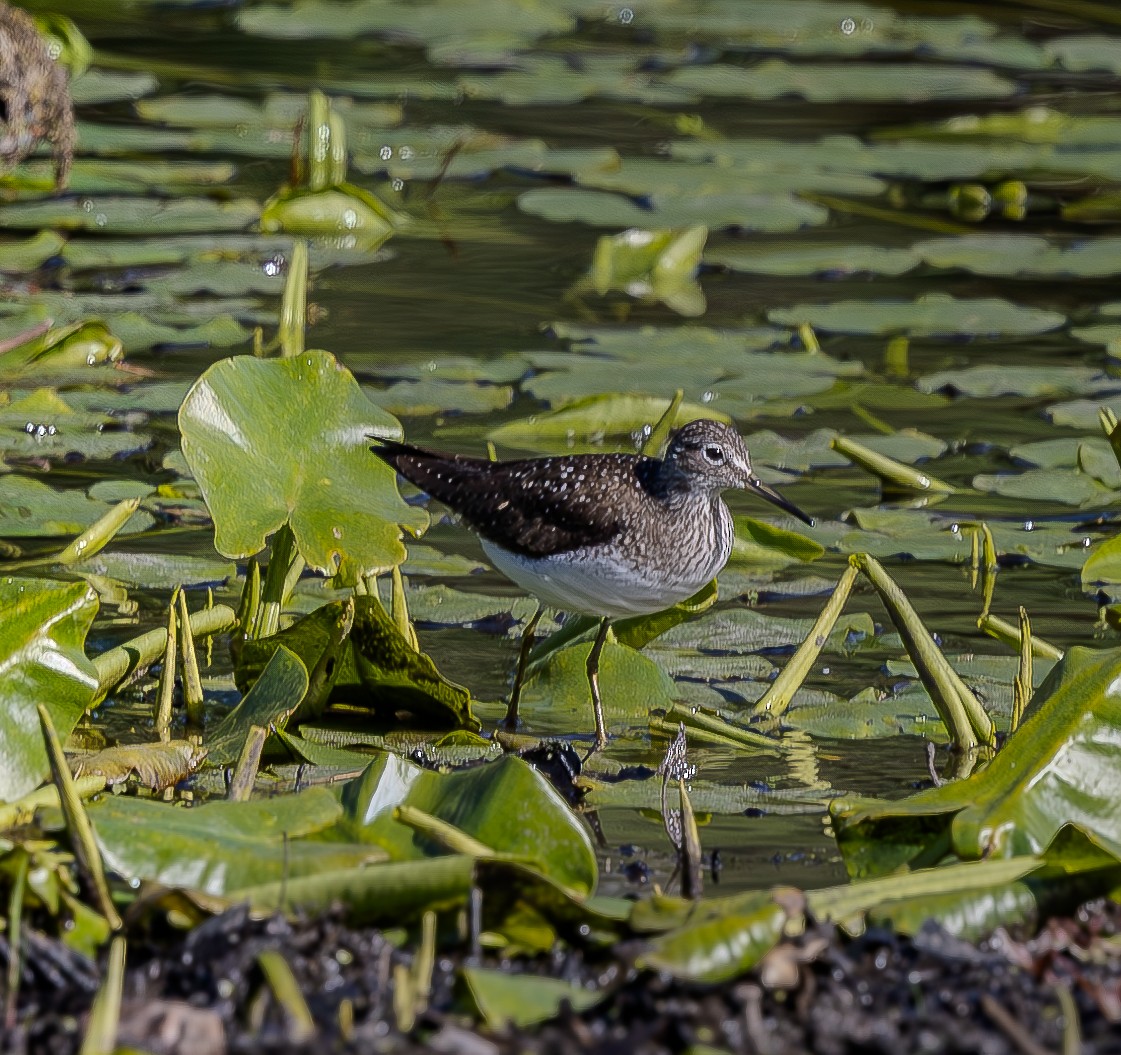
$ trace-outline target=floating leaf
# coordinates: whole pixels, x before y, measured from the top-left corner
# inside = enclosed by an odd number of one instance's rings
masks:
[[[913,336],[954,336],[1033,335],[1053,330],[1065,323],[1065,316],[1053,311],[1016,305],[998,298],[961,299],[945,294],[930,293],[912,301],[840,301],[830,304],[809,304],[773,310],[767,314],[772,321],[793,326],[806,323],[821,331],[857,334],[907,333]]]
[[[107,513],[111,507],[109,503],[95,500],[78,490],[57,490],[38,480],[14,474],[0,475],[0,537],[35,537],[79,534]],[[126,534],[144,530],[154,522],[147,512],[137,511],[120,531]]]
[[[249,802],[209,802],[187,810],[154,801],[120,796],[108,796],[88,809],[106,867],[123,876],[220,895],[266,882],[308,876],[377,861],[385,856],[373,846],[313,840],[302,837],[329,831],[343,814],[335,796],[326,788],[311,788],[301,793]]]
[[[491,430],[487,435],[496,444],[530,450],[549,450],[563,440],[566,447],[572,443],[590,444],[611,437],[629,437],[653,426],[670,406],[670,400],[647,396],[608,394],[578,399],[557,410],[506,423]],[[730,423],[727,416],[696,403],[681,403],[673,422],[673,427],[678,428],[692,420],[710,418]]]
[[[649,195],[637,200],[621,193],[575,188],[557,187],[532,190],[519,196],[517,204],[522,211],[555,222],[577,222],[600,227],[675,227],[706,226],[710,231],[731,227],[745,231],[786,232],[824,223],[829,211],[818,205],[800,200],[792,194],[774,194],[734,192],[688,195]],[[727,263],[726,253],[705,253],[706,262]]]
[[[167,200],[103,196],[93,203],[87,199],[71,198],[0,206],[0,225],[17,229],[53,228],[70,231],[91,231],[103,235],[146,235],[157,229],[168,234],[244,230],[259,219],[260,209],[254,201],[242,200],[220,202],[204,198]]]

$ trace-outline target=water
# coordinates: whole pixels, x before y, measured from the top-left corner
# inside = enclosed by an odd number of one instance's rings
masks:
[[[845,34],[846,5],[804,4],[802,30],[762,30],[770,5],[635,5],[629,22],[588,10],[586,23],[498,44],[449,6],[440,43],[410,23],[409,31],[305,41],[237,28],[244,9],[115,11],[61,3],[96,44],[94,71],[153,71],[157,83],[139,106],[215,95],[213,106],[261,102],[269,92],[323,90],[401,106],[401,123],[385,130],[347,118],[354,155],[350,178],[414,220],[378,257],[314,270],[308,346],[327,348],[402,419],[409,439],[479,453],[492,427],[549,409],[529,392],[568,347],[550,334],[553,325],[748,328],[791,306],[914,300],[931,294],[959,297],[926,320],[816,326],[825,354],[862,372],[863,389],[768,394],[756,404],[720,393],[728,374],[686,396],[711,388],[748,434],[765,428],[799,440],[822,428],[874,437],[877,427],[920,430],[948,444],[924,469],[965,489],[980,475],[1024,471],[1011,449],[1040,439],[1094,439],[1096,425],[1052,423],[1052,407],[1078,397],[1100,402],[1119,388],[1104,339],[1085,335],[1089,326],[1112,325],[1116,268],[1049,263],[1024,243],[990,267],[982,258],[1000,236],[1034,235],[1056,250],[1092,249],[1112,229],[1063,217],[1063,207],[1091,200],[1121,145],[1121,127],[1078,124],[1101,110],[1102,58],[1084,75],[1057,64],[1085,33],[1115,31],[1073,17],[991,26],[994,39],[948,12],[926,19],[878,7]],[[638,206],[658,228],[662,214],[713,193],[734,194],[743,192],[831,206],[823,222],[797,228],[764,222],[765,203],[738,204],[738,225],[712,214],[706,260],[727,251],[840,247],[833,266],[738,270],[709,262],[700,273],[705,313],[688,321],[665,305],[575,291],[600,238],[625,226],[551,221],[518,208],[518,197],[537,190],[599,192]],[[132,200],[197,196],[262,201],[288,177],[289,132],[257,146],[243,121],[216,132],[200,119],[189,140],[161,146],[162,121],[111,95],[82,105],[76,188],[62,203],[98,212],[116,188],[96,189],[95,124],[134,138],[108,153],[140,162],[203,160],[233,164],[234,177],[213,187],[152,180],[125,193]],[[226,310],[245,325],[274,319],[275,296],[191,282],[167,294],[183,263],[138,263],[17,273],[21,302],[34,305],[50,290],[133,296],[140,314],[202,322]],[[704,832],[722,850],[726,888],[783,880],[811,886],[838,879],[838,861],[819,818],[717,816]],[[1037,555],[1025,563],[1005,544],[995,609],[1009,619],[1025,604],[1037,633],[1061,647],[1104,640],[1094,591],[1081,589],[1077,566]],[[949,653],[1011,654],[976,628],[981,603],[962,567],[941,556],[909,561],[897,556],[886,564]],[[898,795],[926,777],[925,750],[916,737],[818,741],[821,788]],[[972,490],[931,507],[940,517],[1018,526],[1028,518],[1098,543],[1112,531],[1097,518],[1119,494],[1109,480],[1083,510],[1042,491],[1012,497]],[[517,641],[492,633],[421,625],[421,646],[484,701],[501,698],[513,667]],[[55,461],[46,479],[68,488],[109,480],[173,481],[162,459],[178,446],[173,415],[159,409],[146,426],[153,444],[124,460]],[[785,495],[826,522],[882,501],[879,483],[858,468],[818,464],[781,483]],[[479,393],[442,391],[449,405],[408,413],[415,391],[392,387],[421,365],[450,356],[476,361],[480,376],[505,356],[528,357],[519,380],[498,379]],[[125,348],[134,375],[132,407],[144,409],[149,385],[188,382],[240,346]],[[959,115],[1017,115],[1032,106],[1059,109],[1074,122],[1055,141],[1066,157],[1041,159],[1032,137],[1013,130],[955,139],[934,124]],[[848,698],[870,685],[886,692],[899,684],[882,666],[901,652],[885,624],[885,638],[854,655],[825,655],[809,686]],[[780,569],[760,610],[775,617],[813,617],[824,600],[793,588],[806,574],[836,580],[852,547],[835,544],[820,562]],[[956,187],[976,183],[989,190],[1023,179],[1033,202],[1025,219],[965,220],[946,206]],[[730,66],[732,82],[774,59],[801,71],[804,95],[773,98],[757,86],[684,90],[684,78]],[[634,843],[663,871],[661,828],[633,809],[603,810],[605,860]],[[171,518],[121,547],[211,557],[213,534],[196,520]],[[990,238],[947,267],[920,260],[899,275],[875,262],[936,237],[961,238],[974,234]],[[1006,386],[942,402],[920,393],[923,378],[945,370],[963,381],[980,365],[998,365]],[[726,771],[698,744],[700,775],[719,783],[766,779],[778,787],[799,787],[805,776],[747,759]],[[970,319],[980,297],[1059,313],[1057,326]],[[964,84],[980,70],[1005,84],[959,98],[923,83],[954,68]],[[925,160],[858,160],[838,147],[843,136],[869,151],[943,144]],[[616,390],[669,396],[646,388],[655,372],[639,359],[618,366]],[[456,529],[437,526],[429,540],[446,552],[482,559],[476,540]],[[71,238],[71,248],[122,244],[136,238],[109,221]],[[465,591],[513,596],[508,584],[488,571],[440,580]],[[885,97],[876,70],[897,65],[912,71],[914,100]],[[656,766],[661,745],[624,736],[617,756]],[[141,630],[160,621],[166,591],[138,591]],[[669,369],[699,369],[709,361],[703,342],[686,341]],[[900,332],[912,336],[903,373],[885,361],[886,342]],[[471,5],[484,29],[508,28],[509,10]],[[849,604],[886,624],[882,607],[866,587]],[[870,245],[873,264],[846,275],[845,256]],[[134,630],[102,620],[95,639],[106,644]],[[409,176],[414,155],[434,171],[449,164],[443,180]],[[251,9],[282,33],[288,9]],[[606,147],[626,159],[618,172],[589,153]],[[245,269],[280,259],[274,240]],[[1071,461],[1053,470],[1063,479],[1086,481]],[[711,148],[716,162],[669,162]],[[980,169],[960,154],[972,145],[989,159]],[[663,178],[670,165],[693,164],[690,177]],[[459,125],[458,139],[434,136],[433,125]],[[578,369],[570,371],[571,397],[586,396]],[[42,464],[16,455],[17,471],[32,475]],[[871,63],[865,88],[853,70],[857,59]],[[393,143],[389,164],[377,164],[382,140]],[[51,378],[13,381],[15,394]],[[736,500],[736,513],[761,514],[759,506]],[[889,46],[889,24],[911,44]],[[1063,373],[1071,365],[1092,368],[1077,379]],[[577,343],[567,355],[594,357]]]

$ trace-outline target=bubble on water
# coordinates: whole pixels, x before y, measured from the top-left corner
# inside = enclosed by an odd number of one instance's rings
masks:
[[[401,159],[406,161],[411,160],[415,157],[416,152],[411,146],[406,145],[399,147],[399,156]]]
[[[1023,530],[1029,532],[1035,530],[1035,525],[1033,520],[1028,519],[1024,521],[1023,526]]]
[[[618,21],[623,25],[628,25],[632,23],[634,19],[634,10],[628,7],[624,7],[618,11]]]
[[[852,35],[856,29],[856,24],[854,19],[850,18],[845,18],[840,24],[840,29],[843,34],[847,36]]]
[[[387,161],[391,159],[393,155],[393,150],[391,146],[385,145],[379,149],[379,156],[383,161]]]

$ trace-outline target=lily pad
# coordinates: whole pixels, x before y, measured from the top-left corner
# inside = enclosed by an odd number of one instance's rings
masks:
[[[487,435],[495,444],[526,450],[556,450],[561,444],[566,448],[573,444],[590,445],[611,438],[620,438],[640,435],[654,427],[670,406],[670,399],[628,394],[604,394],[577,399],[556,410],[503,424],[491,430]],[[727,416],[698,403],[681,403],[674,418],[673,427],[678,428],[692,420],[711,418],[730,423]]]
[[[687,196],[650,194],[637,198],[621,193],[575,188],[540,188],[523,193],[517,200],[519,210],[555,222],[577,222],[600,227],[686,227],[702,225],[711,230],[734,228],[745,231],[786,232],[825,223],[828,218],[828,210],[813,203],[802,201],[792,194],[738,193],[732,192],[700,194]],[[706,260],[726,264],[719,253],[707,253]]]
[[[14,474],[0,476],[0,537],[35,537],[79,534],[110,510],[110,503],[95,500],[78,490],[57,490],[38,480]],[[142,531],[153,525],[153,518],[147,512],[137,511],[120,530],[124,534]]]
[[[144,235],[157,228],[170,234],[180,233],[245,230],[259,219],[260,209],[256,203],[248,200],[219,202],[204,198],[167,200],[104,196],[98,199],[60,199],[51,201],[0,206],[0,225],[16,229],[37,229],[46,227],[70,231],[89,231],[107,235]]]
[[[452,826],[494,852],[521,858],[566,889],[583,896],[593,893],[598,878],[595,857],[588,831],[539,771],[511,754],[491,763],[447,774],[424,769],[394,754],[385,754],[345,787],[342,798],[345,815],[344,829],[351,837],[382,846],[394,860],[412,860],[446,854],[447,848],[395,820],[394,813],[399,807],[411,807]]]
[[[696,65],[675,71],[668,79],[670,84],[702,95],[767,100],[796,95],[811,102],[830,103],[847,100],[911,101],[916,102],[946,98],[1002,98],[1016,93],[1016,83],[986,70],[910,64],[875,64],[850,61],[836,65],[813,63],[792,64],[780,59],[767,59],[747,69],[724,65]]]
[[[328,831],[343,815],[337,799],[326,788],[312,788],[300,794],[250,802],[211,802],[186,810],[155,801],[112,795],[88,808],[106,866],[122,876],[221,895],[269,881],[307,876],[382,860],[385,855],[372,846],[309,840],[307,836]]]
[[[236,761],[253,726],[270,729],[276,726],[283,729],[289,717],[294,714],[308,690],[308,673],[300,659],[287,648],[281,646],[276,649],[249,691],[209,734],[206,741],[210,760],[214,764],[227,765]]]
[[[0,611],[4,612],[0,632],[0,668],[3,672],[3,706],[0,710],[0,800],[10,802],[33,790],[50,772],[36,709],[40,703],[46,707],[61,739],[65,740],[94,699],[99,678],[83,646],[98,607],[96,595],[84,582],[64,585],[32,579],[7,577],[0,580]]]
[[[349,579],[383,570],[401,562],[406,554],[400,539],[401,526],[418,533],[427,523],[426,513],[403,502],[396,489],[395,472],[368,452],[371,435],[402,436],[397,420],[365,399],[352,375],[327,352],[312,351],[291,359],[267,360],[243,356],[222,361],[209,368],[189,391],[179,412],[183,451],[215,520],[215,547],[226,556],[243,559],[260,551],[269,535],[289,522],[302,556],[312,568]]]
[[[1054,311],[1016,305],[999,298],[959,299],[947,294],[931,293],[912,301],[840,301],[830,304],[808,304],[773,310],[767,314],[773,322],[793,326],[808,324],[822,331],[856,334],[906,333],[912,336],[992,336],[999,335],[1028,336],[1047,332],[1063,325],[1066,317]]]

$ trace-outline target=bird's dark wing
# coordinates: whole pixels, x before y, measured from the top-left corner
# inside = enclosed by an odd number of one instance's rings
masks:
[[[528,556],[541,557],[608,542],[622,530],[615,507],[601,498],[608,478],[633,474],[633,456],[573,456],[492,462],[485,459],[441,454],[400,442],[378,439],[371,450],[414,484],[449,507],[482,537],[508,550]]]

